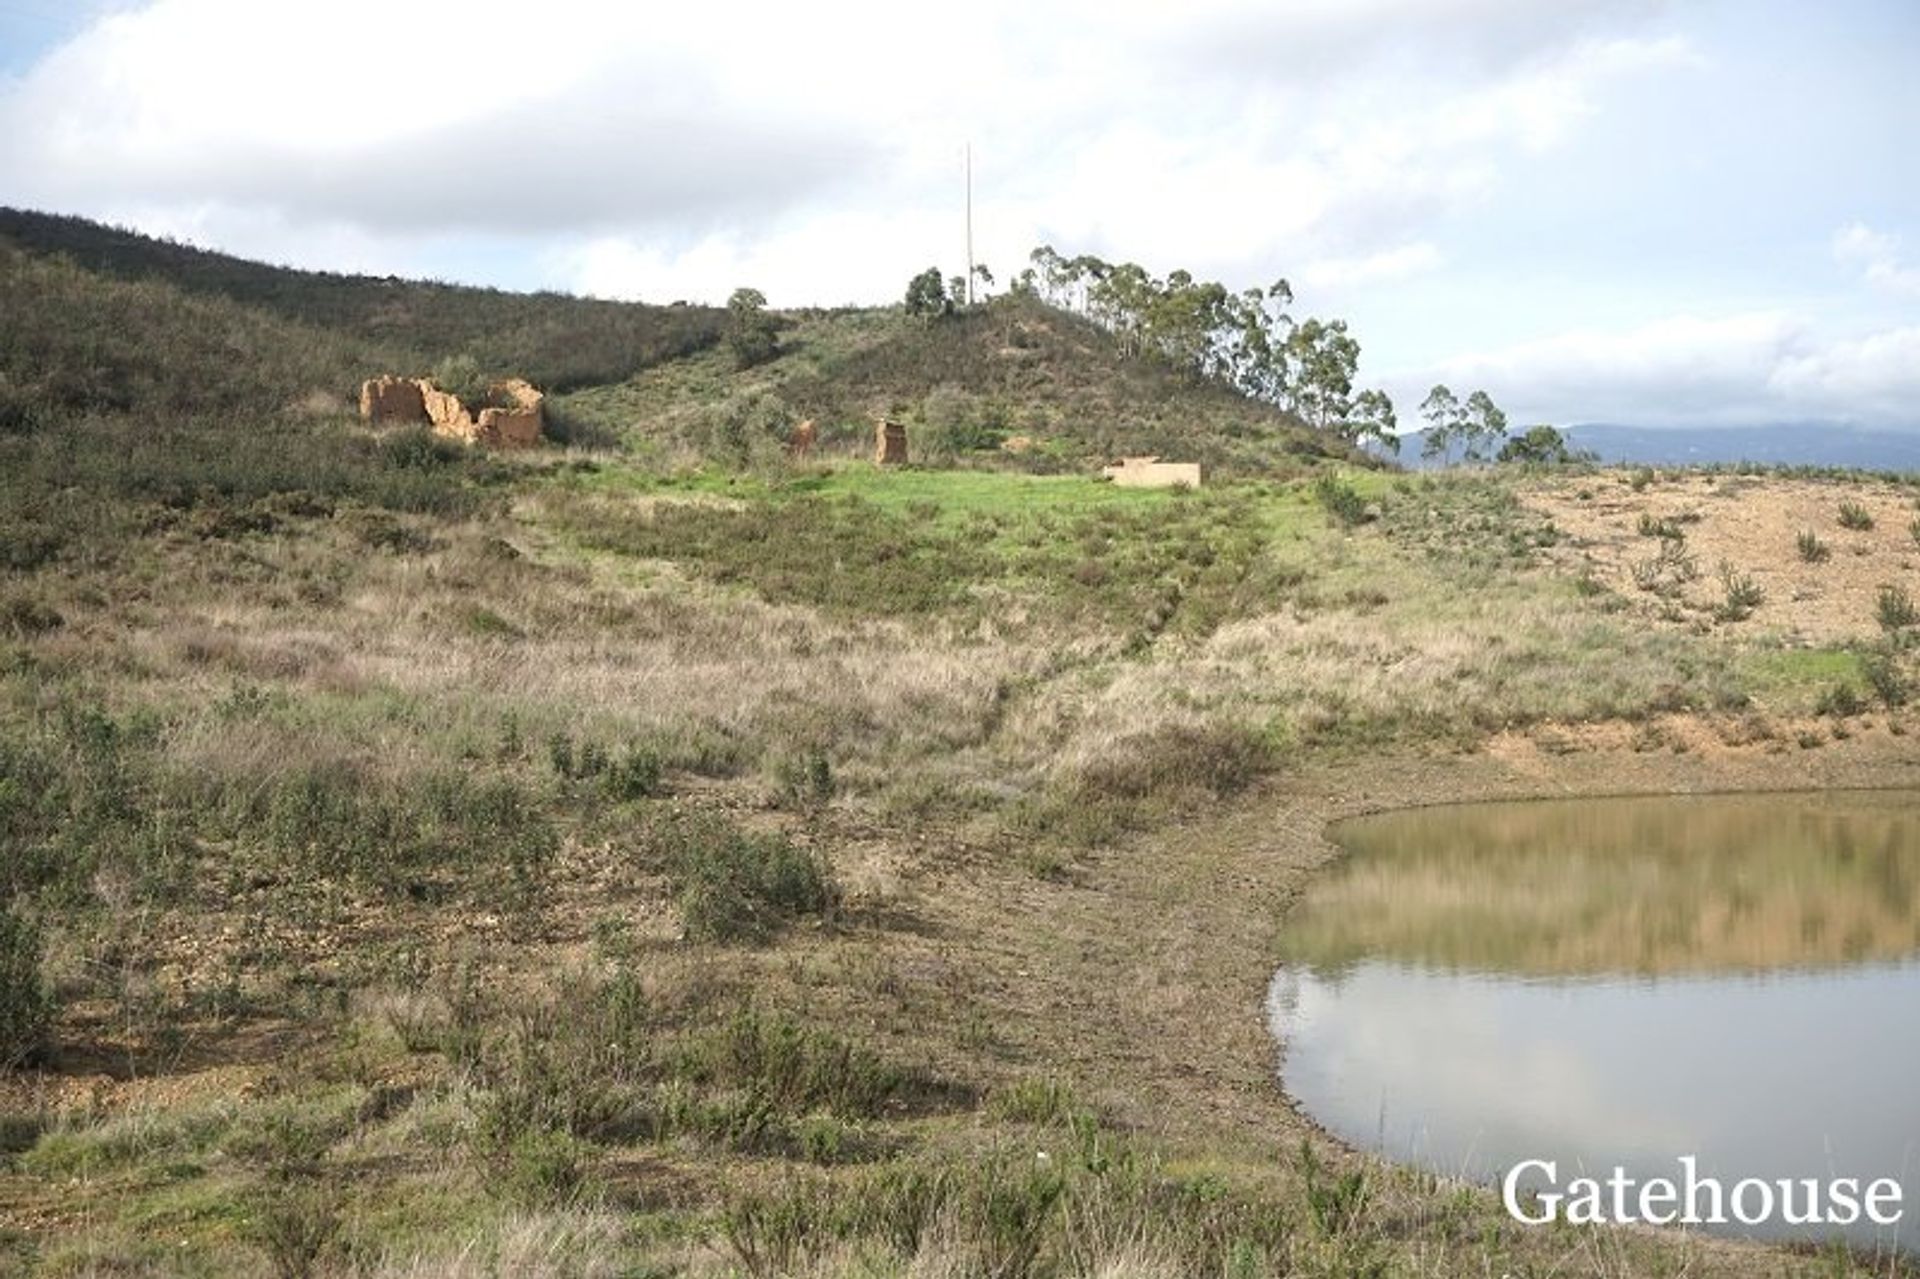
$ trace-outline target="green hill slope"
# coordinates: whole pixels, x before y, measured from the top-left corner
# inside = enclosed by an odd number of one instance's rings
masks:
[[[765,365],[741,370],[724,348],[654,367],[621,384],[582,391],[562,399],[562,408],[637,443],[672,443],[704,454],[772,454],[794,421],[813,419],[824,449],[861,453],[871,447],[872,417],[881,413],[909,424],[913,460],[938,463],[1002,457],[1030,469],[1083,468],[1125,453],[1153,453],[1246,472],[1285,473],[1324,458],[1376,465],[1341,439],[1306,427],[1280,409],[1153,360],[1125,355],[1111,334],[1082,318],[1023,295],[1006,295],[970,312],[929,320],[907,317],[897,308],[797,313],[782,334],[780,355]]]
[[[972,310],[931,320],[907,317],[899,307],[784,313],[776,358],[743,370],[722,341],[727,315],[716,308],[647,305],[270,267],[69,217],[0,209],[0,286],[16,301],[0,319],[0,412],[15,422],[76,412],[259,414],[297,405],[341,409],[359,380],[380,372],[426,372],[445,359],[464,358],[484,374],[523,376],[556,394],[554,419],[561,438],[623,444],[640,452],[734,465],[778,457],[794,423],[814,418],[824,452],[864,452],[876,413],[909,423],[916,462],[1008,465],[1041,471],[1088,468],[1119,454],[1150,452],[1244,473],[1292,474],[1325,458],[1372,465],[1341,438],[1306,428],[1284,411],[1150,358],[1131,356],[1101,327],[1028,296],[1009,295]]]
[[[404,354],[395,367],[420,369],[448,355],[469,355],[488,371],[513,372],[553,391],[620,380],[652,364],[701,349],[717,340],[722,313],[710,307],[661,307],[578,298],[554,293],[525,294],[399,279],[296,270],[262,264],[64,216],[0,208],[0,239],[36,256],[60,255],[88,271],[124,281],[164,281],[191,295],[219,297],[283,319]]]
[[[357,380],[420,358],[406,348],[287,319],[219,296],[195,296],[159,278],[131,281],[96,274],[62,258],[36,257],[0,239],[0,357],[0,429],[18,430],[78,413],[124,413],[166,418],[269,414],[304,400],[322,409],[343,409]]]

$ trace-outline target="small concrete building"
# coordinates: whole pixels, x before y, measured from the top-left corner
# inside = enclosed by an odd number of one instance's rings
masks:
[[[1201,487],[1202,477],[1200,464],[1163,462],[1156,456],[1125,457],[1118,462],[1103,468],[1102,475],[1120,487],[1185,487],[1195,489]]]

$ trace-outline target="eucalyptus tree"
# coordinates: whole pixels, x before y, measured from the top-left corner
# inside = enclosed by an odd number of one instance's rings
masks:
[[[1435,384],[1420,405],[1420,413],[1427,423],[1425,430],[1422,451],[1423,458],[1430,461],[1438,459],[1443,465],[1450,463],[1452,446],[1462,438],[1465,423],[1465,411],[1452,391],[1444,384]]]
[[[1470,461],[1484,461],[1491,460],[1499,443],[1505,441],[1507,430],[1507,417],[1484,390],[1476,390],[1469,397],[1466,405],[1464,434],[1466,459]]]

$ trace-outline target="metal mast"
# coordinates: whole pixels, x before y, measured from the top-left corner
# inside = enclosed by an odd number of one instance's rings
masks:
[[[973,302],[974,276],[974,265],[972,223],[971,147],[970,141],[966,144],[965,157],[966,225],[966,250],[967,268],[965,288],[966,304],[970,307]]]

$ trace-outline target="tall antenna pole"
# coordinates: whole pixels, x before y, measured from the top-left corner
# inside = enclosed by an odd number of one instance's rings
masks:
[[[966,144],[965,174],[966,178],[966,248],[967,268],[965,292],[966,302],[969,307],[973,304],[974,274],[974,262],[972,228],[971,141]]]

